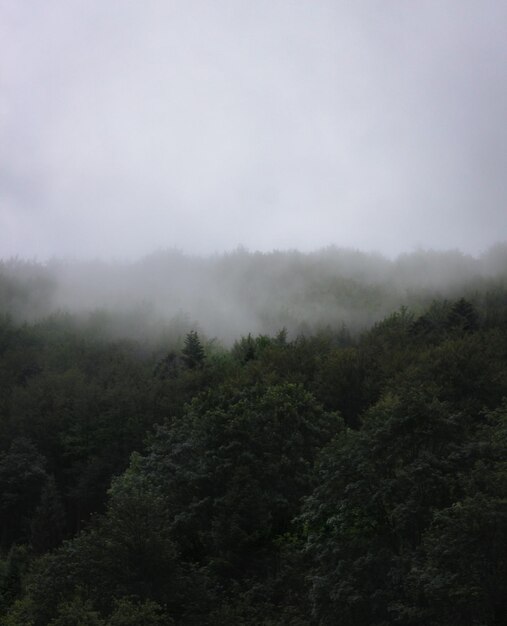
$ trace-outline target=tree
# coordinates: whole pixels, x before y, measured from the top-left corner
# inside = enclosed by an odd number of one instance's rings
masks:
[[[15,600],[21,596],[23,585],[23,581],[29,567],[30,554],[27,546],[19,546],[13,545],[10,549],[5,560],[0,562],[0,616]]]
[[[59,545],[63,538],[65,527],[65,511],[53,476],[49,476],[47,481],[42,490],[40,502],[35,512],[31,525],[31,542],[32,546],[37,553],[43,553],[52,549]]]
[[[28,439],[20,438],[13,441],[8,451],[0,453],[0,545],[8,546],[17,541],[24,541],[29,537],[30,520],[33,512],[37,506],[42,489],[47,480],[44,457],[40,455],[35,446]]]
[[[108,626],[169,626],[174,624],[174,620],[155,602],[148,600],[141,602],[134,597],[125,597],[118,600],[115,610],[109,619]]]
[[[203,366],[205,355],[198,333],[195,331],[190,331],[186,336],[182,353],[183,357],[188,368],[192,369]]]
[[[107,626],[106,622],[102,619],[100,615],[94,608],[91,600],[83,600],[78,593],[71,600],[62,602],[59,606],[57,615],[49,624],[49,626]]]
[[[450,330],[455,332],[458,334],[462,334],[474,332],[479,329],[479,316],[474,306],[469,301],[464,298],[461,298],[452,306],[447,318],[447,325]]]
[[[437,513],[431,526],[425,535],[423,545],[425,559],[418,567],[413,569],[410,576],[416,597],[421,603],[427,623],[443,626],[456,624],[461,626],[504,625],[507,612],[507,564],[505,556],[507,552],[507,499],[491,497],[477,492],[473,497],[468,497]]]
[[[431,523],[434,509],[448,506],[455,492],[460,457],[456,452],[457,445],[463,434],[463,426],[448,413],[448,407],[434,399],[430,391],[426,394],[412,389],[400,397],[386,396],[365,414],[362,431],[343,431],[324,451],[319,468],[319,482],[314,492],[307,500],[300,521],[307,536],[306,553],[313,558],[311,599],[316,623],[332,625],[339,614],[342,626],[365,626],[394,623],[394,603],[405,595],[404,582],[424,533]]]
[[[504,626],[507,613],[507,485],[507,400],[499,408],[484,415],[477,422],[462,451],[471,462],[471,469],[461,477],[463,495],[449,506],[435,513],[432,523],[423,537],[421,558],[409,575],[409,590],[413,604],[420,607],[424,622],[442,626],[457,624],[461,626],[477,626],[482,624]]]
[[[224,584],[257,575],[274,566],[278,551],[274,542],[290,529],[292,518],[298,513],[301,498],[310,492],[313,479],[313,462],[320,449],[343,425],[337,414],[328,414],[300,384],[266,386],[259,385],[244,389],[225,386],[208,392],[195,399],[184,416],[159,429],[142,464],[147,474],[165,496],[171,519],[171,533],[184,559],[206,566]]]
[[[359,426],[361,413],[372,402],[373,393],[367,379],[369,368],[362,355],[358,349],[351,347],[336,350],[322,358],[315,379],[315,393],[327,409],[339,411],[348,426],[355,428]]]
[[[162,494],[145,473],[140,471],[138,455],[133,455],[131,466],[122,476],[115,479],[109,492],[109,503],[105,515],[96,517],[89,528],[55,550],[39,559],[32,571],[28,585],[29,596],[33,602],[36,625],[54,624],[73,623],[81,604],[91,625],[112,612],[118,625],[129,612],[156,617],[156,606],[180,616],[201,614],[205,593],[199,577],[188,564],[183,562],[171,537],[171,522],[166,501]],[[136,597],[136,607],[130,603],[121,599]],[[194,623],[202,623],[197,616]]]

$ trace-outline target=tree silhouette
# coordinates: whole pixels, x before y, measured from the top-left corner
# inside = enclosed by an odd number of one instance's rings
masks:
[[[460,298],[452,307],[448,315],[447,324],[450,329],[456,330],[461,333],[469,333],[478,330],[479,326],[479,319],[477,311],[471,303],[464,298]]]
[[[197,331],[190,331],[186,336],[182,353],[184,359],[187,366],[192,369],[202,366],[205,358],[205,353],[198,335]]]

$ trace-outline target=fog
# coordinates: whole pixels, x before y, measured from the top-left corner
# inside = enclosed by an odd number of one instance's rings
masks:
[[[381,253],[391,259],[418,249],[455,250],[477,257],[507,235],[507,149],[505,115],[507,108],[507,4],[493,0],[340,1],[152,0],[145,1],[53,0],[38,2],[0,1],[0,258],[18,257],[46,261],[52,258],[99,259],[100,272],[93,274],[92,265],[80,267],[71,281],[68,266],[57,267],[62,303],[100,301],[87,295],[87,274],[102,275],[126,289],[103,287],[105,297],[121,299],[142,268],[154,263],[153,250],[175,248],[191,255],[179,264],[200,266],[198,255],[221,254],[242,245],[260,251],[297,249],[306,253],[331,245]],[[206,271],[194,285],[185,268],[168,279],[175,290],[171,307],[198,310],[201,293],[208,299]],[[229,278],[215,298],[215,320],[227,318]],[[133,277],[117,276],[111,258],[132,263]],[[142,282],[147,292],[160,290],[161,277],[155,271],[153,282]],[[225,261],[220,256],[210,266],[215,273]]]
[[[507,244],[494,246],[478,258],[455,251],[442,252],[423,250],[401,255],[393,260],[378,254],[368,254],[353,250],[330,247],[311,253],[296,251],[261,253],[239,248],[231,253],[211,256],[190,256],[174,250],[160,251],[134,262],[52,260],[43,264],[16,259],[0,263],[0,314],[8,314],[18,321],[36,322],[52,315],[70,315],[107,336],[157,340],[165,333],[180,339],[191,329],[197,329],[206,337],[227,345],[248,333],[274,335],[285,327],[290,337],[344,327],[351,333],[356,334],[404,306],[415,316],[426,309],[434,299],[454,299],[466,297],[486,311],[488,297],[507,303]]]

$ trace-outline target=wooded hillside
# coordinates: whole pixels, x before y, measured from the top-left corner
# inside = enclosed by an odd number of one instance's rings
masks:
[[[3,311],[0,320],[0,622],[6,626],[233,625],[434,625],[498,626],[507,624],[507,291],[500,265],[490,272],[463,274],[462,282],[424,286],[424,273],[411,291],[393,285],[394,265],[367,284],[357,276],[326,275],[316,258],[303,260],[294,254],[283,273],[276,261],[261,279],[253,274],[248,284],[270,281],[271,311],[277,311],[276,285],[290,276],[312,276],[280,293],[280,303],[301,293],[302,310],[314,296],[317,309],[326,293],[337,310],[365,310],[360,324],[351,326],[342,318],[311,317],[306,327],[281,324],[275,332],[247,332],[226,344],[191,323],[199,311],[156,326],[152,318],[134,318],[116,308],[54,311],[55,277],[42,265],[4,264],[1,281]],[[231,273],[235,264],[222,257],[210,264]],[[254,256],[244,261],[253,267],[265,261]],[[369,315],[383,315],[367,327]]]

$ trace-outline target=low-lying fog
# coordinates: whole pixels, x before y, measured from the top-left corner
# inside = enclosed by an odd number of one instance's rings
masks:
[[[498,244],[478,258],[455,251],[442,252],[422,251],[402,255],[392,260],[377,254],[330,247],[307,255],[297,251],[249,252],[241,248],[229,253],[207,257],[190,256],[177,251],[160,251],[135,262],[76,261],[54,260],[41,264],[14,259],[0,262],[0,310],[21,319],[34,320],[56,311],[83,314],[85,318],[100,311],[112,315],[110,332],[121,335],[142,336],[170,325],[185,329],[196,327],[210,337],[216,337],[227,343],[247,333],[275,333],[285,326],[291,334],[314,331],[327,325],[337,328],[344,324],[353,331],[366,327],[403,305],[416,312],[436,297],[462,297],[479,298],[500,285],[507,286],[507,244]]]

